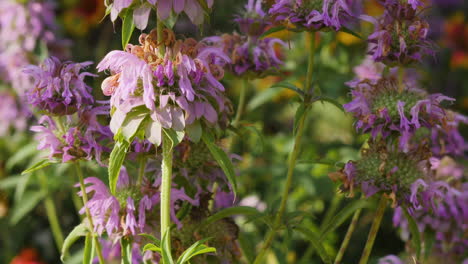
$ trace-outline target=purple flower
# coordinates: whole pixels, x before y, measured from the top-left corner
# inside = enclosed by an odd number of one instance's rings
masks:
[[[78,63],[68,62],[60,62],[56,57],[50,57],[43,62],[40,66],[31,65],[25,68],[24,72],[29,75],[35,80],[34,84],[34,88],[30,89],[26,94],[28,102],[36,107],[40,110],[56,115],[69,115],[74,113],[84,106],[93,104],[94,100],[91,94],[91,89],[84,81],[85,76],[96,76],[87,72],[79,72],[84,68],[93,63],[91,62]]]
[[[441,144],[452,147],[436,152],[442,154],[450,152],[454,154],[461,154],[461,150],[466,149],[466,144],[463,139],[458,133],[458,124],[467,121],[461,116],[450,116],[448,111],[441,106],[441,102],[445,101],[452,102],[454,99],[438,94],[428,95],[421,90],[409,87],[404,83],[404,88],[401,92],[398,87],[394,78],[384,78],[376,80],[372,80],[352,81],[354,88],[351,93],[353,99],[351,102],[344,105],[346,111],[352,113],[359,120],[355,123],[356,129],[360,130],[364,133],[371,133],[373,138],[381,137],[386,138],[396,133],[401,151],[408,152],[410,147],[415,145],[429,144],[436,148]],[[433,133],[433,141],[427,136]]]
[[[330,28],[338,31],[342,26],[345,20],[352,16],[350,7],[348,1],[342,0],[307,1],[299,0],[276,0],[268,12],[272,16],[274,21],[281,24],[288,23],[292,23],[301,28],[314,31],[326,28]]]
[[[77,123],[70,123],[68,127],[64,128],[59,128],[54,120],[48,116],[42,116],[39,120],[39,125],[32,126],[31,131],[37,132],[37,138],[39,142],[38,150],[48,150],[50,159],[58,158],[63,162],[73,161],[81,159],[91,160],[95,159],[99,164],[103,165],[101,159],[102,153],[111,151],[104,144],[112,138],[112,134],[109,128],[98,123],[97,116],[108,114],[108,108],[105,106],[99,106],[97,107],[88,107],[80,111],[78,115],[80,118]],[[68,116],[70,121],[71,116]]]
[[[389,255],[383,258],[379,259],[378,264],[404,264],[404,262],[397,256],[393,255]]]
[[[231,58],[231,63],[225,65],[233,74],[240,76],[245,76],[249,78],[261,78],[271,74],[277,72],[279,67],[283,64],[283,61],[278,57],[276,47],[279,46],[287,46],[282,40],[275,38],[264,38],[260,39],[256,38],[249,39],[249,37],[240,35],[233,33],[232,35],[224,34],[220,37],[210,37],[203,40],[210,45],[223,49],[224,53],[229,54]]]
[[[249,0],[245,7],[245,12],[241,15],[237,15],[234,20],[239,26],[240,31],[243,35],[251,37],[254,41],[261,35],[265,32],[267,27],[272,24],[267,19],[266,13],[262,10],[262,0]]]
[[[184,12],[194,24],[199,25],[203,23],[204,15],[204,9],[197,0],[148,0],[140,1],[132,6],[133,0],[115,0],[111,5],[111,11],[110,15],[113,22],[117,19],[118,15],[121,14],[124,9],[131,8],[133,12],[133,20],[137,29],[144,30],[147,26],[151,9],[157,10],[158,19],[167,20],[172,13],[179,14]],[[210,9],[212,7],[214,0],[206,0],[205,3]]]
[[[0,4],[0,53],[11,48],[19,48],[30,52],[34,50],[37,45],[42,42],[47,44],[57,41],[53,32],[57,29],[54,19],[53,5],[47,1],[30,1],[25,4],[18,3],[17,1],[11,0],[3,0]]]
[[[159,57],[158,48],[156,42],[156,31],[152,31],[149,35],[143,34],[140,37],[141,46],[128,45],[127,51],[112,51],[101,61],[97,67],[99,71],[110,69],[112,75],[103,82],[102,87],[104,93],[111,96],[111,106],[117,108],[111,120],[111,128],[115,134],[122,124],[127,113],[136,107],[143,106],[147,108],[153,123],[148,126],[146,136],[153,144],[160,144],[161,128],[171,128],[180,131],[197,120],[204,120],[211,124],[218,122],[226,116],[228,110],[227,99],[224,94],[224,87],[219,81],[224,75],[223,69],[217,64],[223,62],[229,62],[229,58],[218,48],[209,47],[192,39],[187,39],[183,41],[174,39],[173,32],[166,30],[166,52],[163,58]]]
[[[368,16],[360,16],[364,19],[375,24],[374,32],[368,37],[369,47],[369,53],[375,61],[382,62],[386,64],[393,65],[397,64],[404,65],[410,64],[414,62],[420,61],[423,56],[428,54],[433,56],[433,50],[431,43],[427,38],[429,29],[429,24],[418,16],[418,12],[413,7],[418,5],[419,1],[409,1],[412,3],[404,3],[394,0],[386,0],[384,3],[385,12],[378,20]]]

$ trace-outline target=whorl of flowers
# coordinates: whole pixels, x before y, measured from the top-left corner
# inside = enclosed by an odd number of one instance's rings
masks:
[[[418,6],[417,1],[409,1],[414,4],[404,3],[398,0],[386,0],[384,3],[385,12],[380,18],[376,19],[372,17],[364,16],[361,17],[375,24],[374,32],[368,37],[369,45],[369,53],[375,61],[380,61],[390,65],[405,65],[420,61],[423,56],[429,54],[433,54],[433,48],[428,38],[429,24],[419,16],[419,10],[414,8]]]
[[[37,132],[37,138],[39,142],[38,149],[43,150],[49,150],[49,159],[58,159],[62,162],[74,161],[81,159],[91,160],[95,159],[102,165],[101,157],[104,152],[110,151],[104,144],[106,140],[112,139],[112,134],[108,127],[100,124],[97,119],[99,115],[108,115],[108,106],[102,106],[94,107],[90,106],[83,109],[78,112],[78,120],[73,120],[72,116],[67,117],[69,124],[64,128],[62,124],[58,125],[56,121],[49,116],[42,116],[39,120],[39,125],[32,126],[31,131]]]
[[[468,213],[467,209],[468,199],[468,187],[466,169],[459,165],[449,158],[445,156],[442,160],[432,159],[432,169],[436,170],[436,174],[431,181],[419,180],[413,184],[412,188],[414,194],[410,198],[416,206],[412,208],[409,212],[415,220],[421,233],[426,232],[435,232],[435,240],[434,249],[431,251],[433,255],[439,255],[454,262],[461,263],[463,255],[468,248],[468,239],[465,234],[468,230]],[[408,223],[402,212],[403,208],[397,207],[393,219],[395,226],[402,227],[402,238],[408,241],[409,230]]]
[[[343,26],[343,20],[352,16],[348,1],[344,0],[276,0],[268,12],[275,22],[280,24],[291,23],[298,27],[313,31],[327,28],[331,29],[338,30]]]
[[[143,30],[147,27],[150,13],[152,9],[156,10],[158,19],[164,20],[168,19],[172,12],[177,15],[184,12],[194,24],[199,25],[203,23],[204,15],[204,4],[208,8],[212,8],[214,0],[169,0],[140,0],[136,1],[132,0],[114,0],[110,5],[111,9],[110,16],[112,21],[114,22],[120,14],[127,10],[126,12],[133,12],[133,20],[135,25],[138,29]]]
[[[15,129],[17,131],[25,131],[27,124],[27,117],[29,116],[29,112],[17,102],[17,99],[11,94],[7,92],[3,91],[0,94],[0,137],[8,135],[11,129]]]
[[[339,173],[330,176],[338,176],[343,183],[343,189],[350,192],[353,196],[354,190],[358,188],[368,197],[380,192],[386,193],[393,200],[394,204],[403,204],[412,206],[416,206],[410,198],[416,191],[413,187],[419,179],[424,179],[429,176],[427,169],[429,162],[425,149],[414,149],[409,153],[402,153],[391,147],[384,141],[370,141],[369,142],[369,148],[362,150],[362,157],[357,161],[351,161],[345,164],[344,169]]]
[[[92,216],[95,230],[100,236],[105,232],[112,238],[118,238],[129,235],[134,236],[143,232],[150,233],[158,229],[159,225],[158,222],[159,216],[153,214],[160,202],[160,196],[159,187],[161,178],[158,178],[153,184],[145,178],[140,186],[133,183],[125,169],[122,169],[118,179],[116,195],[112,195],[107,187],[100,179],[92,177],[85,179],[86,191],[92,197],[85,206],[89,208]],[[199,204],[198,200],[192,198],[185,194],[184,189],[179,189],[174,187],[171,191],[171,219],[177,224],[178,228],[182,227],[181,223],[176,216],[176,211],[179,208],[178,201],[186,201],[195,206]],[[79,213],[85,213],[84,207]]]
[[[234,20],[238,25],[241,34],[248,36],[255,39],[265,32],[266,28],[272,23],[268,19],[266,12],[262,8],[262,0],[249,0],[245,7],[245,11],[241,14],[236,16]]]
[[[455,100],[441,94],[427,94],[417,89],[413,89],[403,84],[403,89],[400,89],[395,78],[382,78],[377,81],[373,80],[364,80],[358,83],[351,92],[353,100],[351,102],[344,105],[346,111],[352,113],[359,120],[355,123],[356,129],[360,130],[364,133],[371,133],[373,138],[381,137],[386,138],[392,135],[398,136],[400,150],[408,152],[412,141],[416,140],[425,141],[424,133],[442,133],[453,141],[458,142],[463,139],[459,137],[457,130],[457,124],[465,120],[460,117],[455,118],[450,116],[441,104],[444,101],[452,102]],[[460,150],[452,149],[445,149],[444,152],[460,152]],[[462,146],[457,146],[463,148],[467,144],[463,142]],[[459,122],[450,121],[455,119]]]
[[[0,53],[7,49],[18,48],[28,51],[33,51],[40,42],[47,44],[56,41],[55,36],[53,32],[56,28],[54,17],[53,7],[51,3],[47,1],[42,2],[36,1],[28,1],[25,5],[13,0],[3,0],[0,4]]]
[[[26,93],[28,103],[47,113],[55,115],[69,115],[74,113],[83,106],[89,105],[95,103],[91,92],[92,88],[87,85],[84,81],[85,76],[96,76],[88,72],[80,72],[86,67],[92,64],[92,62],[75,63],[71,62],[62,62],[58,59],[54,57],[50,57],[43,62],[40,66],[31,65],[25,68],[24,72],[34,79],[34,87],[28,91]]]
[[[159,142],[160,140],[160,128],[172,128],[179,131],[198,120],[204,120],[211,124],[223,119],[230,110],[227,99],[224,94],[224,86],[218,81],[223,78],[224,70],[217,63],[221,60],[229,63],[229,59],[219,48],[209,47],[202,43],[190,38],[183,40],[175,40],[174,33],[166,28],[164,32],[165,54],[162,58],[160,54],[161,45],[157,45],[157,34],[154,29],[149,35],[143,33],[140,37],[140,45],[128,45],[126,51],[113,51],[106,55],[97,67],[99,71],[110,69],[112,76],[106,78],[102,84],[103,94],[110,96],[111,107],[115,107],[116,111],[113,115],[113,120],[117,120],[113,126],[120,127],[126,114],[136,107],[143,106],[148,110],[152,120],[159,125]]]

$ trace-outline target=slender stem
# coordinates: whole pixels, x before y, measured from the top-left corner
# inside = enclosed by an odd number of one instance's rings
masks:
[[[339,264],[341,262],[345,252],[348,246],[353,233],[355,231],[357,224],[361,211],[361,209],[358,209],[354,214],[345,236],[343,240],[340,248],[334,262],[335,264]]]
[[[138,173],[137,186],[141,186],[145,172],[146,166],[146,161],[147,161],[146,157],[142,156],[140,157],[139,158],[139,168]]]
[[[90,232],[94,233],[93,234],[93,238],[95,239],[95,248],[98,256],[99,262],[100,264],[104,264],[106,262],[105,261],[102,254],[101,246],[98,239],[97,235],[94,232],[94,226],[91,214],[87,205],[88,199],[84,182],[84,179],[82,171],[80,167],[79,162],[75,162],[74,165],[79,179],[81,192],[82,194],[82,199],[84,206],[87,218],[89,222],[90,228]]]
[[[398,81],[398,89],[399,93],[402,93],[404,89],[403,79],[404,77],[404,68],[400,66],[399,68],[398,66],[398,77],[397,75]]]
[[[242,81],[242,83],[239,96],[239,100],[237,110],[233,124],[236,127],[241,119],[242,114],[245,107],[245,102],[246,92],[248,84],[248,79],[246,78],[245,77]]]
[[[170,211],[171,205],[170,201],[171,193],[172,171],[173,151],[171,142],[169,137],[165,133],[163,136],[162,149],[163,147],[162,160],[162,170],[161,195],[160,219],[161,231],[161,236],[167,235],[168,241],[171,241],[170,234],[171,221],[170,220]],[[169,242],[168,246],[170,251],[171,246]]]
[[[282,219],[285,212],[286,208],[287,201],[289,196],[289,192],[291,188],[296,161],[299,154],[302,138],[304,132],[305,122],[307,112],[305,112],[300,119],[299,122],[295,138],[293,150],[290,154],[288,162],[288,168],[286,182],[284,186],[281,203],[274,222],[273,228],[269,232],[264,243],[262,248],[256,258],[253,264],[258,264],[262,263],[264,257],[270,247],[273,240],[278,230],[281,226]],[[311,88],[311,84],[313,69],[313,64],[315,49],[315,33],[310,33],[311,39],[309,57],[309,63],[307,73],[306,82],[304,88],[307,92]]]
[[[371,228],[369,232],[368,238],[363,251],[359,264],[367,264],[370,254],[372,250],[375,239],[377,234],[384,214],[387,204],[387,199],[383,194],[380,199],[378,207]]]
[[[309,44],[310,49],[308,61],[307,75],[306,76],[305,84],[304,88],[305,92],[313,90],[312,89],[312,80],[314,68],[315,50],[315,43],[316,41],[315,36],[316,32],[309,32],[309,36],[310,44]],[[320,95],[321,91],[319,86],[317,86],[315,91],[316,95]]]
[[[60,253],[63,246],[64,241],[64,237],[61,229],[57,215],[57,211],[54,203],[50,195],[47,185],[47,180],[44,173],[41,169],[39,172],[38,170],[38,175],[41,187],[47,194],[44,201],[47,215],[55,242]]]

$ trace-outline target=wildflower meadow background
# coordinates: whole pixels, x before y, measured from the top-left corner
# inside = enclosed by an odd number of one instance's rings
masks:
[[[195,263],[289,263],[468,264],[468,2],[461,0],[0,0],[0,263],[23,264],[67,263],[157,263],[172,264]]]

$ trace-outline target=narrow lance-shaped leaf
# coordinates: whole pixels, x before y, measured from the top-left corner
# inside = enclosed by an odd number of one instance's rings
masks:
[[[86,235],[85,242],[83,257],[83,264],[91,264],[93,263],[94,253],[94,243],[95,241],[91,233],[87,233]]]
[[[324,263],[332,263],[330,256],[328,254],[322,244],[322,243],[319,238],[315,233],[308,229],[303,227],[298,226],[297,228],[296,226],[296,230],[303,234],[311,243],[312,245],[315,249]]]
[[[130,143],[124,140],[121,140],[116,142],[112,151],[110,155],[109,162],[108,174],[109,178],[109,185],[111,193],[114,194],[116,189],[119,174],[127,152],[130,145]]]
[[[27,174],[43,168],[50,166],[50,165],[59,162],[57,161],[52,161],[48,159],[46,159],[38,162],[22,172],[22,174]]]
[[[408,212],[406,208],[402,208],[403,211],[406,218],[408,222],[408,227],[409,227],[412,238],[412,243],[416,250],[417,260],[420,259],[421,249],[421,238],[419,230],[417,225],[415,221],[411,215]]]
[[[64,257],[68,252],[69,248],[81,237],[85,236],[89,232],[88,231],[86,227],[83,223],[81,223],[74,228],[65,239],[61,251],[61,258],[62,262],[64,261]]]
[[[295,85],[288,82],[280,82],[271,86],[271,88],[285,88],[297,93],[299,95],[302,97],[304,97],[305,94],[304,91],[295,86]]]
[[[165,233],[161,242],[161,245],[162,253],[161,253],[163,261],[164,264],[174,264],[174,262],[172,258],[172,256],[170,248],[170,244],[171,242],[168,235],[170,231],[170,229],[167,229]]]
[[[235,215],[255,215],[260,213],[256,208],[247,206],[234,206],[236,207],[232,207],[226,208],[208,217],[200,223],[198,229],[200,229],[210,225],[221,219]]]
[[[177,261],[177,264],[180,264],[189,263],[189,260],[194,257],[201,254],[210,253],[216,252],[216,249],[212,247],[209,247],[203,244],[204,243],[210,239],[208,237],[207,239],[203,239],[194,243],[194,244],[184,251]]]
[[[122,26],[122,45],[123,49],[125,49],[130,39],[135,27],[133,20],[133,10],[129,9],[127,9],[124,14],[124,16]]]
[[[130,239],[126,238],[122,238],[121,241],[121,257],[122,255],[121,263],[124,264],[132,264],[132,243]]]
[[[208,131],[204,131],[202,138],[203,141],[206,145],[213,157],[217,162],[225,174],[232,187],[235,197],[237,193],[237,185],[235,175],[234,167],[230,159],[226,153],[220,148],[216,144],[213,135]]]
[[[17,224],[23,217],[36,207],[36,206],[46,195],[46,193],[42,191],[29,191],[24,194],[22,199],[20,201],[16,202],[14,208],[12,209],[10,223],[13,225]]]

